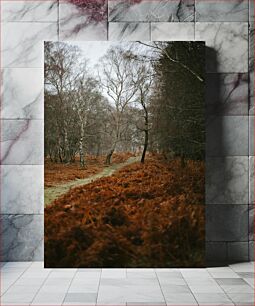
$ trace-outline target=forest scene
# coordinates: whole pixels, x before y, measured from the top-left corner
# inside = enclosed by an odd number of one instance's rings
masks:
[[[44,104],[45,110],[44,147],[45,169],[44,177],[45,227],[45,240],[44,257],[45,267],[58,268],[104,268],[203,267],[205,263],[205,62],[205,43],[199,42],[44,42]]]

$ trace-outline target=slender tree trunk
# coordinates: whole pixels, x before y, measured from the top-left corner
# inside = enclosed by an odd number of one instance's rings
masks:
[[[141,163],[144,163],[145,159],[146,153],[148,146],[149,135],[148,114],[147,110],[145,108],[145,125],[144,134],[145,132],[144,146],[142,155],[141,159]]]
[[[114,149],[111,149],[109,153],[107,154],[105,163],[106,165],[110,165],[111,163],[111,159],[114,152]]]
[[[99,157],[100,155],[101,148],[101,144],[100,140],[97,144],[97,149],[96,156]]]
[[[83,122],[81,122],[80,137],[79,148],[80,160],[80,164],[81,168],[84,168],[85,164],[84,153],[83,143],[84,139],[84,126]]]
[[[145,138],[143,151],[141,159],[141,163],[144,163],[147,149],[148,147],[148,142],[149,136],[148,129],[147,129],[143,132],[145,132]]]
[[[63,161],[61,153],[61,148],[58,149],[58,154],[60,162],[62,163]]]
[[[111,163],[111,159],[116,147],[116,143],[118,142],[115,142],[113,146],[109,152],[106,157],[105,163],[106,165],[110,165]]]
[[[49,156],[52,163],[53,161],[53,151],[51,150],[49,150]]]
[[[65,152],[65,156],[64,160],[67,164],[68,163],[70,162],[70,157],[69,146],[68,137],[67,130],[65,127],[64,134],[64,138]]]

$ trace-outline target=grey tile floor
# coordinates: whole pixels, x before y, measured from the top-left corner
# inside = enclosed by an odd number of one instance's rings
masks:
[[[101,305],[155,305],[238,305],[242,306],[249,305],[254,305],[254,262],[236,264],[225,267],[221,267],[201,269],[43,269],[43,262],[10,262],[1,264],[1,305]]]

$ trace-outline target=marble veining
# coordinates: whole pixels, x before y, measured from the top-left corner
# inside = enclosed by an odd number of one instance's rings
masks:
[[[218,72],[227,73],[234,72],[239,73],[244,72],[248,72],[248,24],[237,22],[232,23],[228,22],[197,22],[195,25],[195,40],[200,40],[205,41],[208,48],[206,51],[206,72]]]
[[[6,68],[2,70],[2,79],[1,94],[2,100],[1,119],[43,119],[43,68]]]
[[[130,23],[124,22],[126,23],[118,22],[111,22],[110,21],[108,30],[109,40],[127,40],[131,41],[142,40],[149,41],[150,39],[150,27],[149,23]]]
[[[85,12],[87,11],[80,10],[78,6],[67,1],[61,1],[59,4],[59,40],[93,40],[91,41],[100,40],[107,40],[107,24],[106,20],[96,21],[91,20],[90,16]],[[105,10],[107,9],[105,4]]]
[[[1,28],[2,32],[2,68],[10,67],[15,68],[19,67],[22,68],[29,68],[36,67],[43,68],[43,40],[57,40],[58,37],[57,32],[57,23],[35,22],[7,22],[2,24]]]
[[[208,73],[206,76],[206,109],[207,115],[248,115],[248,74],[236,73],[227,74],[213,73]]]
[[[40,21],[47,22],[57,22],[58,16],[58,0],[46,0],[48,1],[42,0],[33,1],[21,0],[1,0],[1,9],[2,21],[4,22],[8,21],[9,22],[13,21],[26,22],[36,22]]]
[[[24,257],[27,260],[42,260],[43,254],[43,215],[0,215],[1,228],[2,246],[1,250],[2,252],[1,261],[24,261]]]
[[[43,165],[43,120],[7,120],[3,119],[5,120],[1,120],[1,164],[17,165],[21,164],[28,165],[34,165],[32,164]]]
[[[253,21],[249,28],[249,73],[250,71],[249,76],[250,76],[249,81],[249,95],[250,99],[249,102],[249,110],[251,115],[255,115],[254,110],[254,23]]]
[[[109,10],[109,21],[142,22],[154,21],[155,22],[163,21],[168,22],[190,22],[194,21],[194,0],[140,0],[136,1],[130,0],[108,0]]]
[[[206,205],[214,204],[218,205],[227,204],[248,204],[248,192],[249,184],[248,169],[249,165],[247,156],[234,156],[236,157],[207,158],[206,163]]]
[[[248,22],[248,10],[249,4],[247,0],[241,0],[221,1],[219,6],[219,0],[196,0],[196,21],[207,21],[205,22],[214,21],[233,21],[231,22],[239,21]]]
[[[1,214],[36,214],[43,213],[43,166],[37,165],[1,165],[1,173],[2,177],[1,184]]]

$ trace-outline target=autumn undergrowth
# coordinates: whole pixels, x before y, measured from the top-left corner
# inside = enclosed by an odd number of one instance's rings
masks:
[[[187,165],[183,168],[180,160],[165,161],[158,156],[150,156],[144,164],[136,163],[125,167],[109,177],[99,179],[92,183],[72,189],[66,194],[45,208],[45,267],[52,267],[200,267],[204,265],[205,217],[204,194],[204,162],[198,161],[187,161]]]
[[[103,170],[105,167],[105,156],[101,156],[97,157],[92,155],[87,155],[85,158],[85,167],[81,168],[78,156],[75,161],[70,163],[63,163],[57,162],[59,163],[51,162],[48,158],[45,160],[44,177],[44,185],[47,189],[47,187],[52,187],[68,182],[79,179],[84,179],[96,174]],[[119,164],[125,162],[128,158],[132,156],[132,154],[128,152],[123,153],[113,153],[112,164]]]

